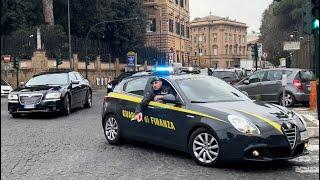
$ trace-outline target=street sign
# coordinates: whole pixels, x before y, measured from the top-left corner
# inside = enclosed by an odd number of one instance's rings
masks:
[[[299,50],[300,48],[300,41],[291,41],[289,42],[284,42],[284,50],[286,51]]]
[[[258,57],[261,58],[263,53],[262,48],[262,44],[261,43],[257,43],[258,53]]]
[[[173,64],[174,53],[172,52],[170,52],[169,55],[169,65]]]
[[[135,67],[136,65],[136,59],[137,61],[136,57],[137,57],[135,52],[128,52],[127,55],[127,66],[130,67]]]

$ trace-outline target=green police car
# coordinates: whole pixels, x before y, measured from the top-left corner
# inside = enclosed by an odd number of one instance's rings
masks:
[[[308,141],[308,136],[304,120],[299,114],[277,105],[253,101],[243,93],[220,79],[210,76],[187,74],[173,74],[165,76],[160,76],[164,85],[171,87],[177,98],[165,97],[161,103],[152,101],[142,111],[143,117],[141,122],[134,120],[135,109],[143,97],[144,91],[151,86],[150,81],[152,75],[135,76],[125,79],[115,87],[114,91],[105,96],[102,115],[102,124],[106,140],[111,144],[118,144],[123,139],[131,139],[158,145],[190,153],[193,159],[199,164],[205,166],[214,166],[221,162],[248,161],[266,161],[291,159],[305,154]]]

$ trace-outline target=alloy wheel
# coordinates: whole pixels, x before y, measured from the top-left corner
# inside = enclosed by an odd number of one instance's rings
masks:
[[[217,159],[219,152],[219,147],[218,142],[211,134],[207,133],[201,133],[194,138],[193,143],[193,152],[195,156],[200,162],[208,164],[211,163]]]
[[[108,139],[112,141],[112,140],[116,139],[116,138],[118,134],[118,126],[117,122],[114,117],[110,117],[106,120],[105,129],[105,133]]]

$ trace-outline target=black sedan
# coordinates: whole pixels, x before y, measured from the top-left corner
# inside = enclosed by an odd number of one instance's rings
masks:
[[[109,144],[118,144],[124,138],[156,144],[190,153],[197,163],[206,166],[213,166],[220,162],[235,161],[260,161],[283,160],[294,158],[306,153],[306,145],[308,141],[308,137],[304,121],[301,116],[281,106],[253,101],[244,94],[218,78],[199,75],[171,75],[162,78],[164,84],[171,87],[176,94],[166,96],[162,102],[151,102],[143,111],[143,121],[139,122],[133,119],[136,106],[141,101],[144,90],[151,87],[149,81],[152,76],[136,77],[129,78],[123,81],[110,93],[106,96],[103,104],[102,123],[105,136]]]
[[[92,105],[92,90],[89,84],[88,80],[84,79],[80,73],[73,71],[55,71],[51,72],[46,72],[37,74],[32,77],[28,82],[9,94],[8,99],[8,110],[11,115],[15,118],[27,113],[40,112],[60,112],[65,115],[69,115],[72,108],[85,106],[83,107],[90,108]]]

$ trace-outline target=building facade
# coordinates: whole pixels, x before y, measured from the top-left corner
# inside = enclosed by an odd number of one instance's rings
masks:
[[[191,54],[191,59],[192,65],[203,67],[224,68],[239,67],[241,59],[247,59],[247,27],[245,23],[238,22],[234,20],[230,20],[229,18],[224,18],[216,16],[211,15],[203,18],[198,18],[194,19],[191,23],[190,29],[191,33],[190,37],[192,46],[190,56]]]
[[[191,49],[190,34],[190,19],[189,4],[189,0],[144,0],[144,5],[145,5],[148,16],[147,36],[146,45],[148,47],[155,47],[163,54],[161,59],[170,61],[170,63],[182,63],[183,65],[188,64],[189,57],[189,53]]]

